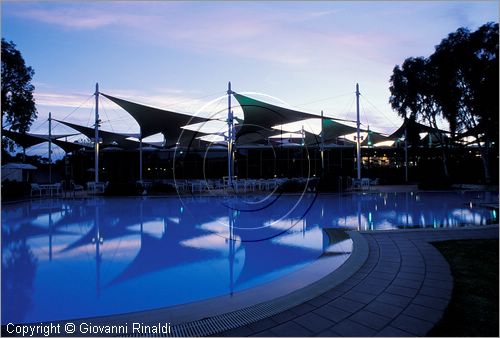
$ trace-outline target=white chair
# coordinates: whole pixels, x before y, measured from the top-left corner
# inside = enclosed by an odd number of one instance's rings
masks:
[[[42,191],[43,189],[38,185],[40,184],[35,183],[31,183],[31,187],[30,196],[34,196],[33,195],[34,192],[38,192],[40,197],[41,195],[42,197]]]
[[[73,192],[73,196],[75,196],[76,192],[80,191],[82,192],[84,191],[84,187],[82,185],[78,185],[73,182],[75,181],[71,181],[70,183],[71,187],[71,191]]]
[[[49,187],[51,197],[54,193],[57,195],[62,193],[62,183],[60,182],[53,184]]]
[[[370,188],[370,179],[368,178],[362,178],[361,181],[361,190],[369,190]]]

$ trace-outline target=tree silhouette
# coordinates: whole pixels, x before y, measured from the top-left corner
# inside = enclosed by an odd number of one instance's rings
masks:
[[[480,152],[483,163],[485,182],[490,183],[489,161],[492,147],[498,147],[499,78],[498,57],[498,23],[487,23],[474,32],[462,27],[450,34],[437,45],[433,54],[429,57],[409,58],[405,60],[402,66],[396,66],[390,79],[391,84],[390,88],[391,94],[389,101],[400,116],[415,121],[419,120],[427,122],[431,128],[437,128],[436,119],[441,116],[449,122],[452,139],[461,139],[467,136],[473,136]],[[437,136],[445,152],[446,144],[443,134],[438,132],[433,136]],[[445,174],[447,175],[446,152],[443,156]]]
[[[389,101],[391,105],[398,113],[401,117],[405,118],[407,129],[409,143],[415,146],[419,144],[419,138],[418,134],[420,130],[415,122],[419,121],[429,125],[436,132],[430,133],[429,137],[434,136],[436,137],[443,150],[443,169],[445,177],[449,177],[447,155],[447,144],[444,133],[440,132],[437,123],[438,117],[443,116],[443,112],[437,101],[435,94],[436,90],[436,81],[435,72],[433,66],[427,58],[422,57],[406,59],[401,67],[396,66],[390,79],[391,84],[390,88],[391,94]]]
[[[8,129],[22,133],[26,133],[37,116],[37,112],[33,96],[34,86],[30,83],[35,72],[31,67],[27,67],[20,51],[16,49],[16,45],[12,41],[8,42],[2,38],[1,45],[1,79],[2,125],[2,129],[5,128],[4,124],[8,124]],[[2,141],[3,149],[5,146],[6,142]]]

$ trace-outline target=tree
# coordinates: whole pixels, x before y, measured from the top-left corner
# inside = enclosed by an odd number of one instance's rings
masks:
[[[6,127],[11,130],[26,133],[37,116],[37,112],[33,95],[34,87],[31,83],[34,71],[31,67],[27,67],[20,51],[16,49],[16,45],[12,41],[8,42],[2,38],[1,45],[1,78],[2,122],[2,129]]]
[[[435,52],[429,58],[407,58],[402,67],[396,66],[391,77],[391,92],[390,103],[400,116],[416,120],[420,119],[428,122],[431,127],[437,128],[436,117],[441,116],[449,122],[452,138],[461,139],[467,136],[473,136],[480,152],[483,163],[485,182],[490,183],[489,163],[492,146],[498,147],[499,92],[498,43],[498,24],[487,23],[474,32],[462,27],[450,34],[435,48]],[[445,153],[442,160],[446,162]],[[442,137],[440,132],[435,136]]]
[[[483,165],[485,181],[488,183],[492,180],[489,168],[490,152],[493,144],[498,140],[499,100],[499,78],[498,57],[499,45],[498,24],[488,23],[471,33],[468,29],[462,28],[451,34],[439,44],[430,59],[435,68],[437,79],[436,96],[447,119],[453,122],[459,137],[472,136],[480,152]]]
[[[389,101],[393,109],[397,111],[398,115],[404,118],[408,129],[407,134],[409,143],[415,146],[419,144],[419,131],[415,122],[422,122],[428,124],[428,126],[437,132],[432,133],[438,140],[443,150],[443,169],[445,177],[449,178],[447,155],[447,144],[444,133],[440,132],[437,123],[438,117],[443,116],[442,111],[436,100],[435,94],[436,79],[429,59],[422,57],[406,59],[401,67],[396,66],[390,79],[391,84],[390,88],[391,94]]]

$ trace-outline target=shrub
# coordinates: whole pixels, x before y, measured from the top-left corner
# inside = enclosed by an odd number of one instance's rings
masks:
[[[151,194],[155,195],[157,194],[161,195],[162,194],[171,194],[176,193],[176,190],[172,185],[164,183],[155,183],[148,189],[148,193]]]
[[[1,191],[2,199],[7,199],[5,200],[22,198],[30,195],[31,188],[30,183],[6,180],[2,182],[2,187]]]
[[[124,183],[110,182],[106,187],[104,195],[109,196],[134,196],[141,195],[144,190],[141,184],[131,183]]]

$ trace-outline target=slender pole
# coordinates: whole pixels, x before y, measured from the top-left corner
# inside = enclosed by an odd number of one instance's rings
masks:
[[[228,82],[228,92],[227,90],[228,98],[228,117],[227,121],[228,125],[228,137],[227,141],[228,155],[228,183],[231,187],[232,185],[233,173],[233,158],[232,154],[233,132],[233,114],[231,104],[231,96],[233,92],[232,93],[231,86],[231,82]]]
[[[407,133],[407,129],[405,126],[405,141],[404,145],[405,149],[405,182],[408,183],[408,146]]]
[[[99,122],[100,124],[98,108],[99,90],[98,83],[96,83],[95,100],[95,106],[96,104],[95,113],[95,138],[94,142],[95,146],[95,182],[99,182]]]
[[[359,98],[360,94],[359,90],[359,86],[360,85],[356,84],[356,99],[357,119],[357,136],[356,140],[357,152],[357,180],[361,179],[361,153],[360,134],[360,121],[359,102]]]
[[[324,166],[324,142],[323,119],[324,117],[323,110],[321,110],[321,130],[320,137],[321,143],[320,147],[321,161],[321,174],[323,177],[325,169]]]
[[[234,274],[235,252],[235,248],[234,229],[234,225],[235,219],[234,210],[230,209],[229,210],[229,243],[228,241],[229,247],[228,259],[229,261],[229,283],[230,293],[231,297],[233,295],[234,287]]]
[[[52,122],[51,116],[51,112],[49,112],[48,125],[49,130],[48,137],[49,138],[48,142],[48,150],[49,168],[49,184],[53,183],[52,182],[52,169],[51,167],[52,163],[52,158],[51,141],[52,137],[51,132],[51,120]]]
[[[143,180],[143,159],[142,134],[142,128],[140,129],[139,142],[140,140],[139,147],[139,153],[140,157],[139,162],[139,180],[141,184]]]

